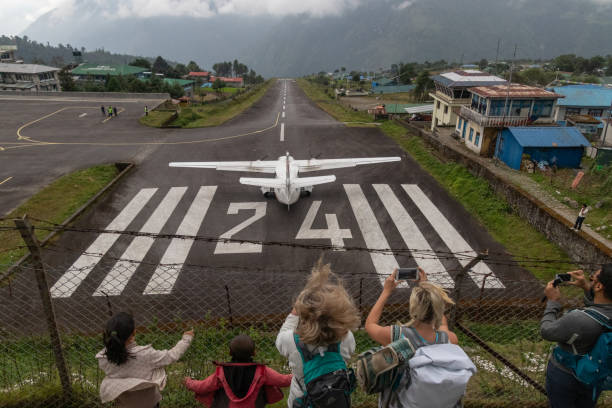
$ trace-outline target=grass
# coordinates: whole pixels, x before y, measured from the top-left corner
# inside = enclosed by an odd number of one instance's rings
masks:
[[[262,84],[255,86],[248,91],[238,94],[232,98],[217,102],[209,103],[202,105],[193,104],[180,110],[178,118],[169,124],[170,126],[184,128],[198,128],[203,127],[218,126],[233,118],[251,106],[261,98],[272,84],[274,80],[269,80]],[[157,113],[154,111],[147,116],[140,119],[140,123],[149,126],[156,127],[160,127],[169,116],[165,116],[166,112]],[[226,88],[232,90],[237,93],[238,88]]]
[[[563,202],[563,198],[568,197],[580,204],[587,203],[590,207],[585,223],[589,224],[593,229],[603,227],[599,233],[609,239],[612,238],[612,166],[598,167],[591,158],[583,158],[582,165],[582,170],[585,174],[576,189],[572,189],[571,185],[577,173],[576,169],[560,169],[553,173],[552,171],[545,172],[537,171],[529,176],[551,194]],[[579,209],[570,207],[568,203],[564,203],[577,214]],[[595,208],[595,204],[602,203],[601,208]]]
[[[169,121],[172,116],[175,112],[167,110],[151,110],[147,116],[142,116],[139,120],[140,123],[147,126],[159,128]]]
[[[219,92],[223,93],[234,94],[240,91],[244,91],[246,89],[244,88],[224,87],[218,90]],[[207,93],[215,93],[218,91],[216,90],[211,88],[202,88],[201,87],[200,92]]]
[[[503,245],[516,260],[542,282],[550,281],[558,272],[576,268],[566,253],[556,245],[552,243],[541,233],[537,231],[527,222],[514,213],[509,204],[492,190],[487,181],[474,176],[464,167],[456,163],[443,163],[436,158],[420,137],[409,135],[405,128],[392,121],[384,121],[380,127],[383,132],[394,140],[406,151],[428,172],[487,229],[494,239]],[[298,84],[313,101],[337,120],[344,121],[354,113],[326,95],[322,86],[300,78]],[[519,261],[526,258],[552,260],[559,260],[559,264],[542,262],[536,264]]]
[[[60,224],[99,191],[118,174],[118,170],[114,164],[96,166],[71,173],[60,178],[36,194],[16,209],[5,216],[6,221],[0,221],[0,227],[14,227],[13,223],[7,219],[20,217],[26,214],[32,217]],[[0,272],[5,270],[16,261],[26,254],[27,249],[23,248],[24,244],[18,232],[13,230],[4,231],[0,230]],[[34,231],[38,239],[42,239],[50,232],[38,229]]]

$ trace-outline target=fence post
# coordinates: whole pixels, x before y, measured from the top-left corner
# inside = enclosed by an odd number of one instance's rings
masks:
[[[455,304],[451,311],[449,322],[449,328],[452,330],[455,324],[460,317],[459,308],[459,302],[461,298],[461,284],[471,268],[472,268],[479,262],[484,259],[488,256],[488,250],[484,250],[486,251],[481,252],[460,270],[455,279],[455,286],[453,292],[451,296],[455,302]]]
[[[41,298],[42,304],[46,319],[52,347],[65,399],[70,398],[72,391],[70,378],[63,352],[61,340],[57,326],[53,304],[51,300],[47,279],[42,260],[40,247],[34,233],[33,228],[26,216],[21,219],[16,219],[15,223],[31,254],[31,261],[33,265],[39,293]]]
[[[230,328],[233,328],[233,319],[231,306],[231,302],[229,289],[228,285],[225,285],[226,297],[229,315]]]

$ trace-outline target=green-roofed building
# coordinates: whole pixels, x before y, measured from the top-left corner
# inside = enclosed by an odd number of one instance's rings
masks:
[[[110,65],[103,65],[88,63],[83,63],[72,70],[71,73],[75,79],[82,79],[105,80],[107,76],[117,76],[122,75],[126,76],[133,75],[141,78],[147,70],[146,68],[128,65],[120,65],[116,64]]]

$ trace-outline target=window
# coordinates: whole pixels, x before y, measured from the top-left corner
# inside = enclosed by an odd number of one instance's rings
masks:
[[[480,132],[477,132],[476,134],[475,141],[475,145],[478,146],[479,144],[480,136]]]
[[[462,122],[462,118],[458,118],[457,127],[458,130],[461,129]]]
[[[588,115],[596,117],[601,117],[603,114],[603,109],[589,109],[588,111]]]
[[[472,141],[474,131],[473,128],[470,128],[469,137],[469,141]]]
[[[445,105],[444,110],[444,114],[447,114],[448,112],[448,105]]]
[[[581,109],[579,108],[566,108],[564,119],[567,119],[568,116],[575,115],[579,115],[581,111]]]
[[[532,116],[537,117],[549,117],[552,115],[554,100],[535,100],[533,108]],[[579,114],[580,109],[578,109]]]
[[[506,103],[505,99],[497,99],[491,101],[491,106],[489,116],[504,116],[504,107]],[[508,106],[506,106],[506,112],[508,112]],[[507,105],[511,105],[509,100]]]
[[[440,101],[437,101],[437,106],[436,104],[437,109],[440,109]]]
[[[530,100],[512,100],[511,104],[510,115],[508,116],[528,116],[532,101]]]

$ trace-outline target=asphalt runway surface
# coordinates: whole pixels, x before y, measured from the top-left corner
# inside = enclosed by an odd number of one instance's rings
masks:
[[[134,161],[138,166],[73,225],[82,231],[66,232],[43,252],[57,315],[64,326],[80,329],[101,325],[108,308],[132,310],[140,321],[215,318],[254,319],[258,316],[281,316],[290,309],[293,297],[298,293],[311,267],[321,255],[345,281],[348,289],[364,307],[375,302],[383,279],[396,267],[423,266],[430,279],[452,290],[457,273],[477,251],[489,250],[492,258],[475,266],[460,286],[464,297],[534,299],[542,288],[528,272],[512,264],[510,256],[463,207],[391,139],[375,128],[346,127],[323,112],[290,80],[279,80],[255,105],[221,127],[199,129],[149,129],[136,123],[144,105],[143,101],[116,103],[124,110],[118,117],[104,122],[97,103],[42,101],[17,102],[0,100],[0,114],[5,125],[0,131],[0,180],[14,177],[0,187],[3,200],[0,210],[5,212],[58,176],[81,167],[107,162]],[[167,167],[170,161],[227,161],[274,160],[288,152],[296,159],[401,156],[403,161],[312,173],[307,176],[335,174],[337,182],[315,186],[313,193],[288,208],[273,199],[265,199],[258,188],[238,184],[240,176],[268,177],[272,175]],[[13,282],[31,301],[31,314],[38,308],[32,278],[25,272]],[[91,229],[198,236],[202,239],[176,239],[95,232]],[[307,247],[333,244],[362,250],[333,251]],[[406,302],[406,290],[397,290],[396,302]],[[249,243],[217,242],[224,238],[254,241]],[[12,301],[4,296],[0,308],[10,310]],[[22,128],[26,124],[52,113],[47,117]],[[26,332],[29,322],[20,322]],[[378,251],[391,248],[395,253]]]

